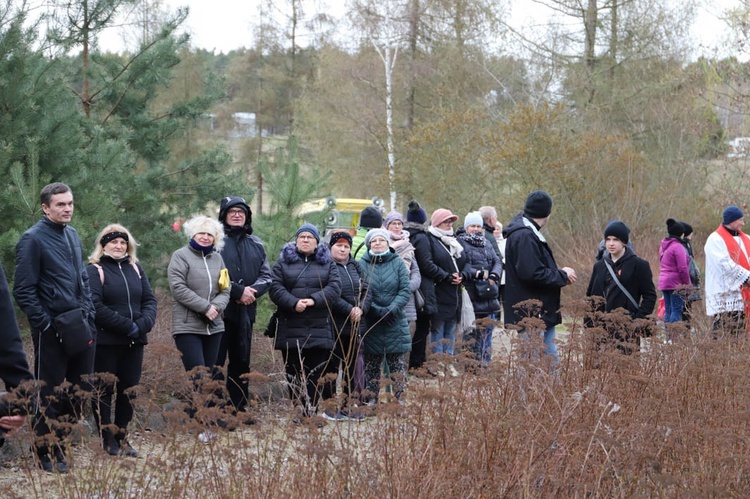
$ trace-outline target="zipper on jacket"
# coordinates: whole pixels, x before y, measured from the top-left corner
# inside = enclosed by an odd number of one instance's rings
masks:
[[[127,295],[127,299],[130,316],[131,321],[133,321],[133,313],[131,301],[131,297],[128,283],[126,278],[122,270],[121,262],[117,261],[119,271],[123,279],[125,286]],[[134,339],[130,338],[130,345],[131,347],[135,344]]]
[[[205,254],[202,254],[204,265],[206,269],[209,283],[209,290],[207,299],[211,304],[211,297],[213,285],[208,264],[207,263],[207,259]],[[210,324],[206,323],[206,328],[207,334],[210,335],[211,333],[210,328]]]
[[[346,265],[343,265],[346,275],[348,278],[350,282],[350,286],[352,290],[352,292],[355,297],[355,302],[356,300],[356,296],[355,289],[353,284],[353,280]]]

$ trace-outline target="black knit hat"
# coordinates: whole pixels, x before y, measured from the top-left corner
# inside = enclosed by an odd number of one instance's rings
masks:
[[[610,222],[606,227],[604,233],[604,237],[605,239],[610,236],[616,237],[619,240],[624,244],[628,244],[629,240],[629,236],[630,230],[625,223],[616,220]]]
[[[732,205],[726,208],[723,213],[723,224],[727,225],[739,219],[744,217],[744,214],[740,208],[736,206]]]
[[[413,200],[408,203],[408,210],[406,214],[406,221],[418,224],[425,224],[427,220],[427,214],[425,210],[421,208],[419,204],[416,200]]]
[[[374,206],[368,206],[361,211],[359,219],[359,226],[363,228],[367,228],[369,229],[382,227],[383,219],[382,214],[378,208]]]
[[[245,198],[234,196],[227,196],[221,200],[219,216],[219,221],[223,222],[225,221],[228,210],[233,207],[237,207],[244,210],[247,218],[246,224],[250,226],[250,223],[252,212],[249,206],[244,199]]]
[[[684,236],[686,237],[691,234],[693,233],[693,227],[689,224],[688,223],[683,221],[682,223],[684,228]]]
[[[683,224],[671,218],[666,221],[669,236],[681,237],[685,232],[685,228]]]
[[[524,205],[524,215],[530,218],[539,219],[545,218],[550,215],[552,208],[552,199],[547,192],[540,190],[536,190],[529,194]]]
[[[344,231],[335,231],[330,234],[329,242],[329,246],[332,246],[342,239],[348,242],[348,243],[351,248],[353,240],[351,236],[348,232]]]

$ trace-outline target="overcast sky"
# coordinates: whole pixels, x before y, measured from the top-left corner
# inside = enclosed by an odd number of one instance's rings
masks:
[[[218,52],[226,52],[244,46],[252,46],[254,26],[257,22],[258,10],[258,0],[163,0],[165,7],[172,10],[180,6],[189,6],[190,14],[184,28],[191,33],[191,43],[195,46]],[[738,4],[740,0],[705,0],[700,10],[694,31],[699,42],[707,47],[724,45],[726,41],[722,39],[726,31],[725,25],[719,18],[729,6]],[[513,25],[520,26],[538,19],[543,7],[531,0],[512,0]],[[319,5],[330,6],[329,11],[336,15],[344,15],[344,0],[313,0]],[[118,36],[113,33],[101,40],[104,48],[117,51],[122,47]],[[309,10],[317,10],[306,1]]]

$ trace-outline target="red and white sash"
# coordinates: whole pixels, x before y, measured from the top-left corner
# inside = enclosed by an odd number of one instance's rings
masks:
[[[743,251],[736,239],[722,224],[715,230],[722,238],[726,245],[731,259],[737,264],[743,268],[750,271],[750,263],[747,256],[750,252],[750,237],[742,231],[738,231],[741,240],[745,250]],[[744,283],[741,287],[741,291],[744,304],[744,309],[745,319],[748,329],[748,334],[750,334],[750,286]]]

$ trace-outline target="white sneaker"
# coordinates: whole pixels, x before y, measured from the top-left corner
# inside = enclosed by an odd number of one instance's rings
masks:
[[[198,440],[202,443],[207,444],[218,438],[218,434],[215,433],[209,430],[205,430],[205,431],[199,434],[198,436]]]
[[[453,364],[449,364],[448,367],[448,371],[449,371],[451,376],[454,377],[458,377],[459,375],[459,373]]]

